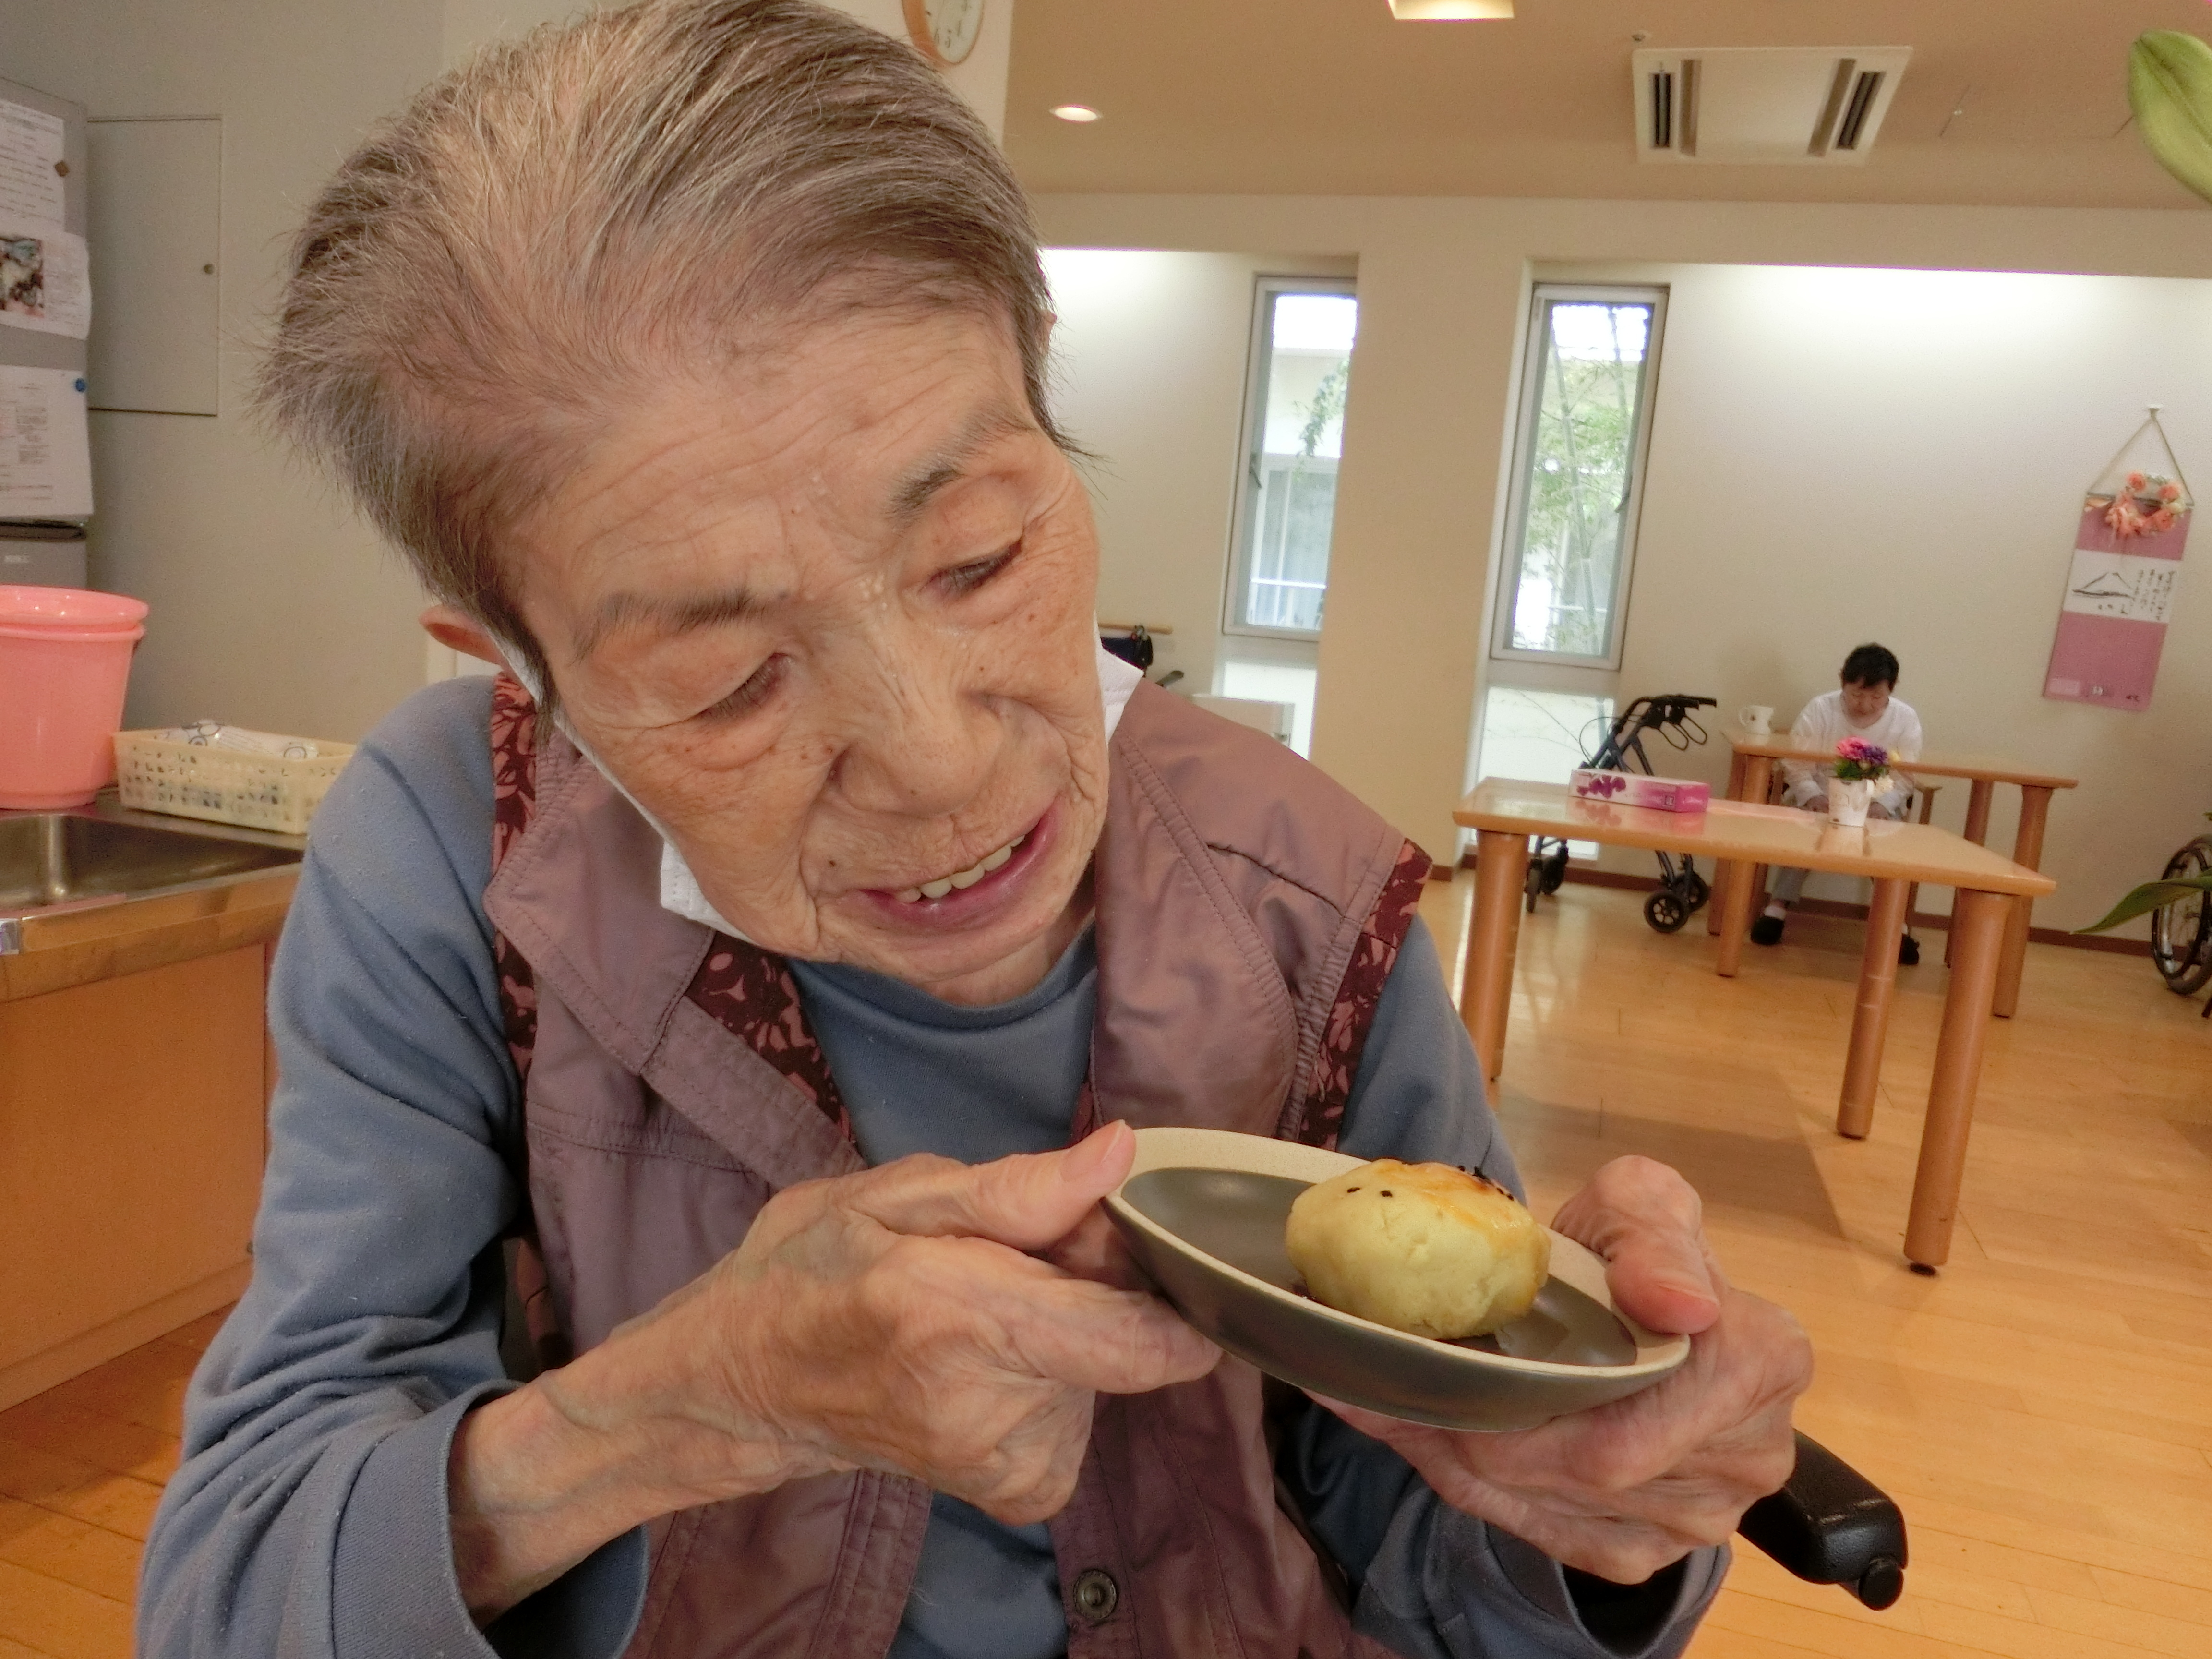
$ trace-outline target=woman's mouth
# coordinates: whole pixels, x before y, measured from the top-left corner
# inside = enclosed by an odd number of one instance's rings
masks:
[[[896,892],[894,896],[902,902],[911,903],[941,899],[952,890],[964,890],[1006,865],[1027,840],[1029,832],[1025,831],[1008,843],[998,848],[969,867]]]
[[[963,870],[947,872],[902,889],[866,889],[867,897],[884,918],[937,931],[948,927],[966,928],[983,923],[1020,902],[1028,888],[1027,878],[1042,865],[1057,839],[1058,806],[1054,806],[1024,830]]]

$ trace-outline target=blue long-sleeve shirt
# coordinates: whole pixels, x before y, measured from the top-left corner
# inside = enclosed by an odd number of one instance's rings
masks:
[[[629,1639],[647,1571],[641,1530],[618,1538],[482,1634],[460,1601],[448,1544],[446,1459],[459,1418],[507,1387],[498,1347],[504,1291],[498,1241],[520,1205],[520,1091],[504,1044],[483,891],[489,880],[491,787],[486,683],[458,680],[417,695],[370,737],[321,808],[271,984],[280,1073],[251,1288],[205,1358],[186,1401],[185,1462],[167,1490],[145,1554],[139,1612],[141,1653],[155,1659],[270,1653],[364,1659],[519,1656],[611,1659]],[[1356,1586],[1358,1626],[1414,1659],[1678,1654],[1717,1585],[1726,1552],[1701,1551],[1636,1603],[1584,1617],[1563,1570],[1529,1546],[1445,1506],[1397,1455],[1312,1407],[1286,1442],[1281,1467],[1314,1531]],[[1087,1050],[1097,975],[1086,935],[1035,991],[998,1009],[955,1009],[892,981],[848,969],[794,963],[806,1008],[872,1163],[924,1149],[974,1160],[1062,1145]],[[1416,924],[1384,992],[1346,1115],[1344,1151],[1470,1164],[1518,1186],[1429,939]],[[1010,1528],[940,1496],[893,1659],[1050,1659],[1064,1641],[1055,1568],[1043,1528]]]

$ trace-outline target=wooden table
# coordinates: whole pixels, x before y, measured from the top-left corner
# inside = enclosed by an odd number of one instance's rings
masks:
[[[1952,929],[1958,950],[1946,999],[1904,1253],[1917,1267],[1931,1271],[1948,1259],[1987,1026],[2010,917],[2016,902],[2053,891],[2051,880],[1950,832],[1928,825],[1883,821],[1848,830],[1803,811],[1759,803],[1717,800],[1703,814],[1674,814],[1577,799],[1565,786],[1486,778],[1455,809],[1455,822],[1478,831],[1475,907],[1468,934],[1462,1011],[1487,1080],[1500,1073],[1530,836],[1571,838],[1729,860],[1747,880],[1753,865],[1793,866],[1869,878],[1875,883],[1837,1126],[1841,1134],[1861,1139],[1869,1131],[1910,884],[1949,886],[1958,894]],[[1717,971],[1735,975],[1743,938],[1741,927],[1723,930],[1717,942]]]
[[[1942,776],[1971,781],[1964,836],[1978,846],[1985,842],[1994,787],[2002,782],[2020,787],[2023,796],[2011,861],[2031,871],[2039,869],[2052,792],[2078,787],[2078,779],[2026,768],[2000,757],[1961,754],[1940,754],[1898,763],[1897,769],[1910,777]],[[1756,737],[1736,727],[1726,733],[1733,750],[1728,794],[1732,800],[1765,803],[1776,761],[1833,762],[1833,749],[1802,744],[1784,732]],[[2008,923],[1991,1009],[1997,1017],[2010,1018],[2015,1013],[2031,923],[2033,898],[2022,896]],[[1708,921],[1711,932],[1749,927],[1750,869],[1724,868],[1716,872],[1716,903]],[[1726,903],[1731,889],[1737,890],[1737,905]],[[1946,962],[1953,960],[1952,948],[1947,945]]]

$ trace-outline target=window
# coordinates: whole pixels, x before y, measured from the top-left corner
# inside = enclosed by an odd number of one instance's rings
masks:
[[[1351,282],[1262,277],[1258,287],[1225,624],[1229,633],[1313,639],[1321,628],[1332,537],[1337,472],[1357,317],[1357,301]]]
[[[1492,656],[1618,669],[1666,295],[1664,289],[1596,288],[1542,284],[1536,287],[1521,404]]]
[[[1565,784],[1603,741],[1615,710],[1613,696],[1492,685],[1485,695],[1480,736],[1481,775]],[[1576,842],[1570,844],[1571,856],[1585,860],[1596,857],[1597,843]]]

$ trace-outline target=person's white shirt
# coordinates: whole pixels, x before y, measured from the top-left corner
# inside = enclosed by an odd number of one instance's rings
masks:
[[[1845,738],[1858,737],[1882,746],[1900,764],[1919,757],[1923,737],[1919,719],[1913,708],[1893,695],[1881,714],[1863,726],[1853,724],[1845,709],[1841,690],[1823,693],[1807,704],[1790,729],[1792,741],[1805,747],[1831,750]],[[1810,807],[1824,796],[1831,768],[1816,763],[1784,762],[1785,803],[1795,807]],[[1901,776],[1893,774],[1893,784],[1875,799],[1893,816],[1899,816],[1911,787]]]

